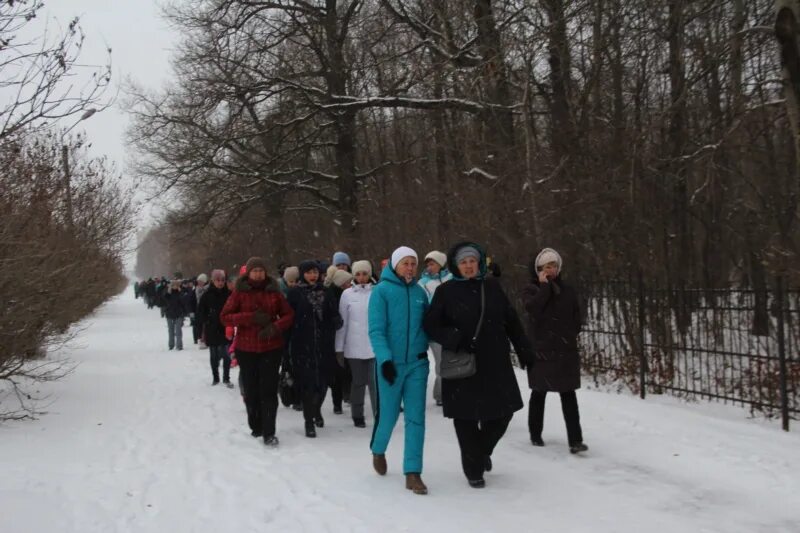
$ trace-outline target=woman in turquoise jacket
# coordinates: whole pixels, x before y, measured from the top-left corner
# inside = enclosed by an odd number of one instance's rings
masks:
[[[373,466],[378,474],[385,475],[387,470],[385,455],[394,427],[398,419],[402,401],[405,423],[405,439],[403,469],[406,477],[406,488],[417,494],[427,494],[427,488],[421,479],[425,425],[425,400],[429,370],[427,355],[428,339],[422,327],[424,316],[429,304],[426,293],[417,283],[416,276],[418,261],[417,252],[407,247],[399,247],[392,255],[390,263],[384,268],[380,282],[373,290],[369,305],[369,337],[376,359],[378,398],[378,414],[372,437]]]

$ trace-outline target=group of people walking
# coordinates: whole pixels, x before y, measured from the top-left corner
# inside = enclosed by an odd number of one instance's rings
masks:
[[[230,350],[240,366],[240,380],[251,434],[270,446],[277,446],[276,425],[279,387],[292,387],[294,408],[302,410],[306,436],[313,439],[325,424],[321,407],[330,388],[335,414],[343,413],[342,402],[349,402],[354,427],[367,427],[366,400],[369,396],[373,423],[370,445],[374,470],[381,476],[388,472],[386,452],[401,411],[405,423],[403,469],[407,489],[421,495],[428,492],[422,476],[430,354],[434,360],[433,400],[453,422],[464,473],[471,487],[485,487],[485,473],[492,470],[492,454],[516,411],[524,407],[512,361],[512,346],[521,367],[526,369],[531,390],[528,423],[532,445],[543,446],[542,433],[546,392],[559,392],[572,454],[588,450],[583,441],[575,390],[581,386],[577,338],[582,324],[578,294],[562,277],[562,257],[553,249],[542,250],[531,264],[531,282],[521,294],[527,319],[522,321],[497,278],[500,269],[492,267],[481,245],[465,241],[452,247],[447,254],[435,250],[424,257],[424,272],[418,277],[419,257],[411,247],[396,248],[379,273],[368,260],[352,262],[345,252],[336,252],[330,265],[311,259],[279,270],[279,279],[269,275],[266,263],[258,257],[250,258],[230,287],[224,270],[213,270],[210,283],[197,298],[195,318],[209,351],[214,384],[219,382],[218,366],[223,361],[223,382],[230,383]]]

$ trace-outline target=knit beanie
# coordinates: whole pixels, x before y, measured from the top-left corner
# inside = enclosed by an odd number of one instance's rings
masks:
[[[341,270],[337,270],[333,275],[331,279],[332,280],[332,284],[339,288],[341,288],[349,282],[353,281],[353,275],[346,271]]]
[[[455,255],[455,264],[457,265],[467,258],[472,257],[479,261],[481,256],[480,252],[476,248],[472,246],[464,246],[459,248]]]
[[[319,271],[319,266],[317,262],[312,260],[307,260],[302,262],[298,265],[299,275],[304,276],[308,271],[315,269]]]
[[[291,266],[284,269],[283,278],[286,282],[293,282],[298,280],[300,276],[300,271],[298,267],[294,266]]]
[[[558,272],[560,273],[562,266],[563,261],[559,253],[551,248],[544,248],[537,256],[535,261],[535,265],[537,269],[549,263],[554,262],[557,264]]]
[[[439,251],[434,251],[429,252],[425,257],[426,264],[428,260],[432,260],[438,264],[442,268],[446,268],[447,258],[445,254]]]
[[[325,276],[324,283],[323,281],[324,286],[329,287],[333,284],[333,275],[340,270],[334,265],[330,265],[327,269]]]
[[[224,270],[220,269],[214,269],[211,274],[211,279],[214,280],[224,280],[226,279],[226,275]]]
[[[364,272],[368,274],[368,276],[372,277],[372,266],[370,262],[366,260],[360,260],[353,263],[352,268],[352,272],[354,275],[360,272]]]
[[[351,267],[351,260],[349,256],[344,252],[338,251],[333,256],[332,265],[344,264]]]
[[[412,257],[416,260],[418,260],[418,255],[414,250],[409,247],[405,246],[401,246],[395,250],[392,254],[391,259],[391,268],[395,270],[400,261],[407,257]]]
[[[252,257],[247,261],[246,265],[246,273],[249,274],[252,270],[256,268],[260,268],[266,271],[266,262],[262,258],[258,257]]]
[[[208,282],[208,278],[206,274],[205,273],[201,273],[201,274],[197,276],[197,282],[202,283],[204,284]]]

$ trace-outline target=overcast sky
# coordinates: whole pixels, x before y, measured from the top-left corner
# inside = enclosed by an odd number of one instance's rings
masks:
[[[107,58],[107,48],[112,48],[112,87],[108,94],[116,94],[127,76],[146,87],[159,88],[169,79],[170,71],[169,62],[171,51],[179,37],[161,16],[160,7],[165,0],[48,0],[45,5],[43,18],[37,22],[43,26],[46,21],[52,34],[56,28],[64,29],[72,18],[79,17],[85,36],[84,50],[80,59],[81,63],[104,65]],[[95,115],[75,128],[86,132],[91,143],[93,155],[106,155],[117,163],[117,167],[125,174],[126,148],[123,136],[128,119],[122,108],[121,96],[114,106]],[[142,220],[143,226],[148,221]]]

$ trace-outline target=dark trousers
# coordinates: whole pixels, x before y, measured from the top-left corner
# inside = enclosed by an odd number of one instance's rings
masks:
[[[342,400],[350,401],[350,390],[352,378],[347,360],[345,360],[345,366],[342,367],[337,364],[335,368],[334,378],[331,384],[331,392],[334,408],[342,409]]]
[[[223,381],[226,383],[230,381],[230,376],[231,358],[228,352],[228,345],[220,345],[218,346],[209,346],[210,358],[210,362],[213,378],[215,382],[219,382],[219,366],[221,360],[223,363]]]
[[[462,466],[467,479],[474,480],[483,478],[486,457],[491,456],[495,447],[506,431],[512,417],[509,416],[505,418],[483,421],[453,419],[461,454]]]
[[[197,344],[202,337],[203,325],[196,316],[192,321],[193,336],[194,344]]]
[[[353,419],[364,419],[365,390],[369,389],[370,400],[374,419],[377,406],[375,374],[375,358],[366,360],[360,359],[349,359],[348,362],[352,375],[352,380],[350,397],[351,401],[351,413]]]
[[[322,419],[321,407],[326,394],[313,391],[304,390],[302,398],[303,412],[305,423],[310,425],[316,419]]]
[[[236,350],[236,356],[239,364],[248,416],[248,423],[251,430],[259,432],[266,438],[275,435],[275,424],[278,406],[278,394],[279,372],[282,354],[281,350],[263,353],[255,353]]]
[[[568,442],[570,446],[576,444],[583,442],[582,430],[580,424],[579,410],[575,391],[560,392],[562,410],[567,430]],[[531,439],[541,439],[544,417],[545,408],[546,392],[532,390],[529,406],[529,415],[528,422]]]

